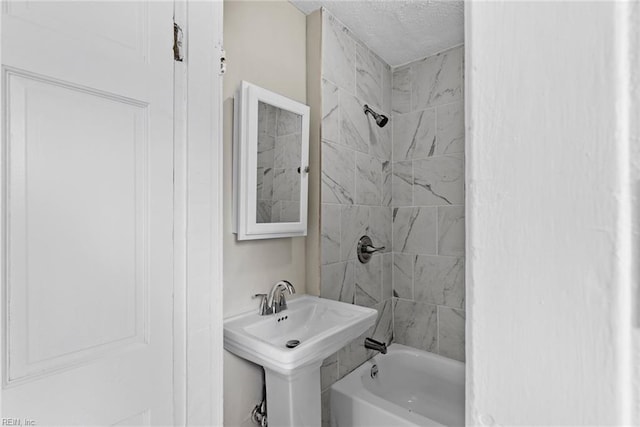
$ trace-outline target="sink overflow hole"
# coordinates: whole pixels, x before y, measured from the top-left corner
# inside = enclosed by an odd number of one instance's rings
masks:
[[[293,348],[297,347],[300,343],[300,341],[298,340],[289,340],[288,342],[287,340],[286,347],[289,348]]]

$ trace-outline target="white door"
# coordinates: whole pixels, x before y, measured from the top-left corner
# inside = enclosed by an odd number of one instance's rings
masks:
[[[3,192],[3,349],[2,417],[33,420],[38,425],[121,425],[172,424],[172,289],[173,109],[172,2],[43,2],[3,1],[1,45],[3,122],[2,144]]]

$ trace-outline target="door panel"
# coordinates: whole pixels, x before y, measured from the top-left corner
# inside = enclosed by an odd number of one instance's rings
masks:
[[[8,182],[9,215],[8,220],[8,291],[11,303],[8,327],[9,347],[9,382],[29,376],[39,375],[97,357],[102,351],[145,341],[144,302],[147,285],[144,273],[148,268],[148,248],[146,236],[148,187],[145,170],[148,159],[146,131],[147,123],[146,105],[10,72],[7,76],[6,98],[11,112],[8,127],[10,135],[7,147],[9,153]]]
[[[3,264],[4,315],[2,416],[33,418],[39,425],[52,424],[113,425],[172,424],[172,342],[173,118],[172,3],[121,2],[6,2],[2,19],[4,221]]]
[[[20,19],[43,29],[55,32],[60,38],[73,40],[77,43],[84,43],[90,50],[99,50],[102,54],[135,62],[147,62],[148,58],[149,38],[148,28],[149,12],[149,6],[146,2],[138,1],[122,2],[116,7],[106,2],[66,2],[52,1],[36,2],[19,0],[5,2],[5,14]]]

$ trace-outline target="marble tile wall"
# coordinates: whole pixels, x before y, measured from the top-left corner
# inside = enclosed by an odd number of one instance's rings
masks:
[[[329,387],[375,354],[362,345],[365,336],[389,343],[393,341],[464,361],[465,286],[464,275],[464,117],[463,94],[463,47],[457,47],[393,70],[363,44],[337,19],[324,8],[322,14],[322,83],[321,164],[321,297],[376,308],[379,314],[375,325],[363,335],[325,360],[321,369],[323,405],[323,425],[328,425],[330,410],[328,403]],[[365,234],[370,236],[376,246],[386,246],[384,253],[376,254],[366,266],[358,262],[355,249],[358,239]],[[362,110],[365,103],[392,120],[381,129]]]
[[[464,361],[465,289],[464,266],[464,117],[463,90],[463,47],[459,46],[392,70],[392,135],[393,145],[391,186],[392,190],[392,247],[393,265],[392,269],[394,341]]]
[[[379,314],[375,326],[350,344],[325,360],[322,369],[322,388],[326,395],[328,387],[375,354],[363,347],[364,336],[370,336],[389,343],[392,339],[392,211],[391,164],[392,160],[391,125],[380,129],[371,117],[364,114],[363,107],[365,103],[376,111],[391,117],[391,68],[363,44],[339,21],[323,9],[322,74],[321,172],[321,278],[320,293],[322,297],[375,308]],[[369,264],[362,264],[357,260],[356,245],[362,235],[369,235],[376,246],[386,246],[384,252],[373,256]]]

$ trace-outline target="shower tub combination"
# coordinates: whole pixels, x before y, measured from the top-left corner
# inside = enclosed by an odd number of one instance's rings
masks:
[[[392,344],[386,355],[379,354],[330,387],[331,427],[400,426],[463,426],[465,421],[464,412],[464,363],[398,344]]]

